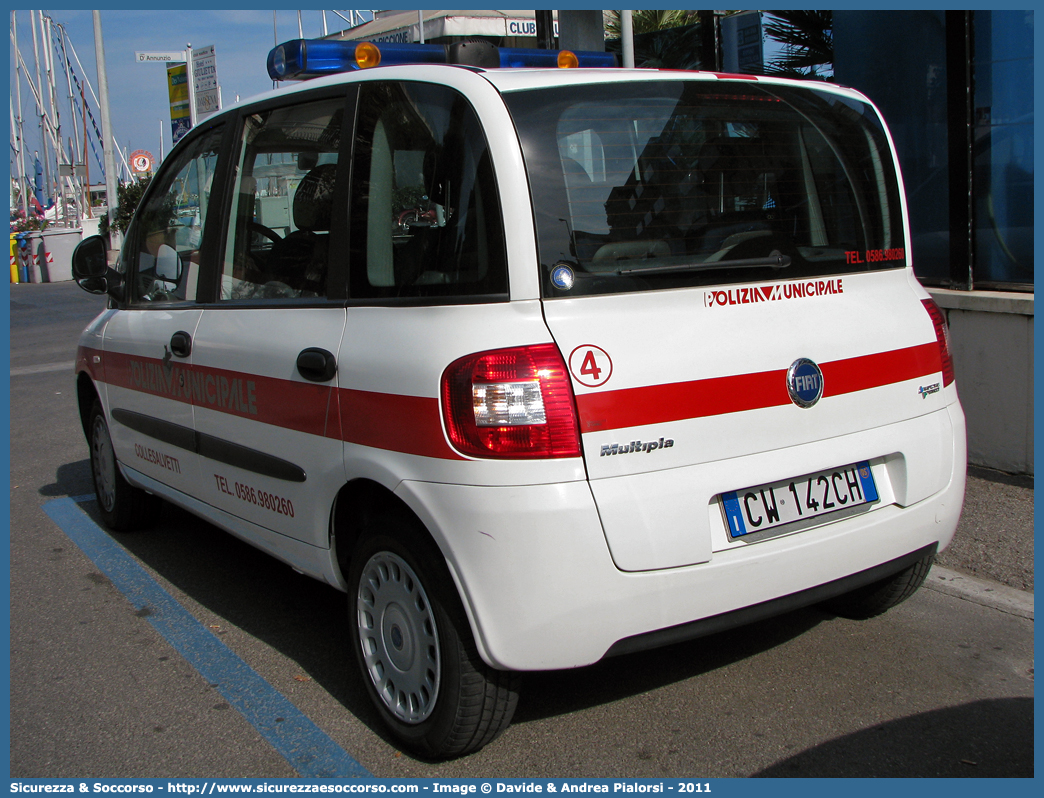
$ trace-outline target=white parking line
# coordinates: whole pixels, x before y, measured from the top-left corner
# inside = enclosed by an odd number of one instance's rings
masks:
[[[68,370],[71,373],[75,365],[75,361],[66,361],[66,362],[43,364],[35,366],[30,366],[11,368],[10,373],[11,377],[62,371]]]

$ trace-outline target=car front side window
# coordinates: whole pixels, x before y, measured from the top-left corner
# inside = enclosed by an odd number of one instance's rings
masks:
[[[122,264],[130,278],[129,302],[141,306],[163,303],[195,301],[200,265],[200,252],[213,178],[217,164],[223,128],[217,127],[196,139],[160,174],[137,213],[129,230]]]
[[[237,175],[221,277],[220,298],[227,301],[327,298],[327,284],[333,209],[344,108],[343,96],[258,111],[244,118],[237,164]]]

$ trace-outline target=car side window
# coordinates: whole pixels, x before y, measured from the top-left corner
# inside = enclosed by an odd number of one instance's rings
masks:
[[[345,99],[338,97],[260,111],[244,119],[219,295],[224,300],[316,298],[326,296],[332,209]]]
[[[354,299],[421,297],[478,297],[507,294],[507,272],[502,217],[492,165],[482,128],[471,105],[457,92],[447,87],[419,83],[380,81],[361,85],[353,165],[353,185],[350,214],[350,296]]]
[[[212,181],[217,164],[223,128],[219,126],[196,139],[156,178],[157,182],[149,191],[147,201],[136,213],[128,235],[121,266],[130,276],[129,303],[138,306],[195,300],[200,266],[200,249],[206,220]]]

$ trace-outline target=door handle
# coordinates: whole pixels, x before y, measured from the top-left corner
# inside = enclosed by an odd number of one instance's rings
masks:
[[[327,382],[335,376],[337,369],[336,361],[334,355],[328,351],[320,348],[309,348],[302,351],[298,356],[296,364],[298,371],[303,378],[315,382]]]
[[[170,351],[175,355],[182,358],[188,357],[191,353],[191,337],[189,333],[182,331],[178,331],[173,334],[170,341]]]

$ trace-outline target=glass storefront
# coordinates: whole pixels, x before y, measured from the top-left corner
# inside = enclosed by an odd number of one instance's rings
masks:
[[[893,132],[910,207],[913,261],[916,273],[925,284],[1009,290],[1033,290],[1033,11],[972,11],[971,167],[955,186],[950,145],[966,146],[953,125],[952,93],[948,97],[947,45],[954,46],[944,11],[834,11],[835,81],[862,90],[879,108]],[[971,182],[971,276],[961,230],[951,230],[951,190],[962,191]]]
[[[973,131],[974,275],[976,285],[995,283],[1033,283],[1033,11],[1012,11],[974,12],[974,32],[973,87],[974,123]]]

